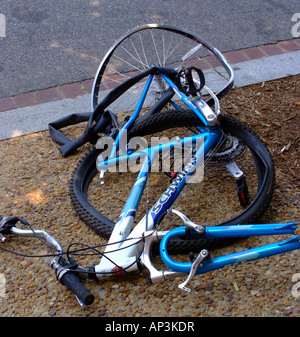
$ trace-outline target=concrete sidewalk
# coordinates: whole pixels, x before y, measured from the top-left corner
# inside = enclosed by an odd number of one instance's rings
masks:
[[[48,129],[48,124],[62,117],[72,113],[87,112],[91,111],[91,97],[90,93],[92,85],[92,79],[78,83],[69,84],[62,86],[29,93],[18,96],[5,98],[0,99],[0,140],[8,139],[14,137],[46,130]],[[300,73],[300,39],[284,41],[275,44],[249,48],[243,50],[225,53],[225,56],[232,65],[235,75],[235,86],[240,87],[272,80],[298,74]]]

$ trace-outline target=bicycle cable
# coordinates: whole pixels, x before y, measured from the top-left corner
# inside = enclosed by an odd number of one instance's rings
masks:
[[[2,246],[0,248],[5,251],[22,257],[33,258],[38,257],[40,258],[45,257],[54,257],[66,255],[69,261],[70,255],[83,256],[99,255],[106,258],[118,268],[121,270],[108,272],[104,274],[109,274],[118,272],[122,271],[126,272],[126,269],[131,268],[129,267],[138,261],[143,251],[143,248],[140,253],[134,262],[128,266],[124,268],[119,266],[119,265],[97,249],[103,247],[118,243],[122,243],[126,241],[139,239],[141,240],[123,248],[120,248],[110,251],[110,253],[122,250],[138,243],[144,239],[142,238],[130,238],[128,239],[120,240],[120,241],[112,243],[92,246],[84,243],[76,242],[69,245],[66,251],[59,251],[55,254],[27,254],[18,252],[7,248]],[[39,239],[42,243],[46,245],[50,248],[56,250],[55,248],[50,245],[39,236],[31,226],[28,222],[29,229],[33,232],[35,237]],[[74,245],[80,245],[78,244],[85,246],[85,248],[74,250],[69,249]],[[79,254],[75,254],[79,252],[86,251],[89,250],[94,250],[96,254],[85,254],[83,253]],[[85,271],[81,270],[79,271],[85,274]],[[91,273],[91,271],[86,271],[86,273]],[[101,272],[97,272],[97,274],[101,274]]]

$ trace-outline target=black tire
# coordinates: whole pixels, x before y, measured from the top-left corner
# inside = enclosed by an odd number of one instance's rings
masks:
[[[269,206],[272,197],[275,183],[275,172],[272,159],[270,154],[263,142],[247,125],[230,116],[224,116],[220,123],[224,133],[237,138],[246,144],[253,159],[257,179],[255,195],[248,206],[238,214],[233,217],[210,225],[256,224]],[[98,234],[107,238],[111,235],[115,222],[102,214],[88,200],[87,193],[89,185],[93,177],[97,172],[95,163],[100,151],[95,148],[91,148],[82,158],[73,172],[70,184],[70,194],[72,203],[80,218],[91,228]],[[137,121],[128,133],[128,138],[152,134],[173,127],[190,127],[199,125],[199,119],[190,110],[171,110],[161,112],[147,119],[142,119],[141,122]],[[173,239],[170,243],[169,251],[175,253],[179,253],[189,251],[197,251],[204,245],[208,245],[216,241],[200,240],[188,240],[184,238]],[[221,157],[216,160],[218,166],[218,161],[222,163],[227,159]],[[214,204],[218,196],[213,195],[212,203]]]

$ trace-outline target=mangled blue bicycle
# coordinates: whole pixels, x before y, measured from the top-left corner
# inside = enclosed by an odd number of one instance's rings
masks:
[[[147,269],[152,283],[187,274],[186,280],[178,286],[184,290],[189,291],[188,285],[193,277],[234,263],[261,258],[300,248],[300,237],[296,236],[281,242],[219,257],[212,257],[208,248],[223,239],[261,235],[276,235],[293,234],[297,227],[297,223],[277,224],[257,224],[271,202],[275,181],[275,173],[271,155],[262,141],[249,127],[221,110],[219,101],[228,94],[234,83],[233,71],[224,56],[215,48],[200,37],[179,28],[154,24],[136,28],[122,37],[112,46],[101,63],[95,78],[92,94],[92,114],[73,116],[72,124],[88,120],[86,129],[81,138],[71,141],[62,135],[54,128],[63,126],[65,121],[54,123],[51,130],[53,139],[61,143],[60,149],[63,155],[67,155],[88,141],[95,145],[82,158],[75,169],[70,184],[70,194],[73,205],[82,220],[100,235],[110,239],[104,248],[85,247],[97,251],[101,259],[99,264],[82,268],[71,258],[72,251],[65,251],[57,241],[42,231],[21,230],[15,226],[18,219],[2,221],[2,233],[41,236],[56,251],[51,263],[60,282],[72,290],[82,304],[92,304],[93,297],[78,280],[83,277],[99,278]],[[152,262],[152,250],[157,248],[167,270],[158,270]],[[170,254],[190,252],[188,262],[176,262]]]

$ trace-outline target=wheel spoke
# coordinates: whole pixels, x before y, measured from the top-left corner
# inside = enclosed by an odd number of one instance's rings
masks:
[[[156,43],[153,35],[153,31],[151,29],[151,35],[152,39],[156,54],[159,66],[160,65],[162,65],[161,61],[160,60],[159,54],[158,52]]]

